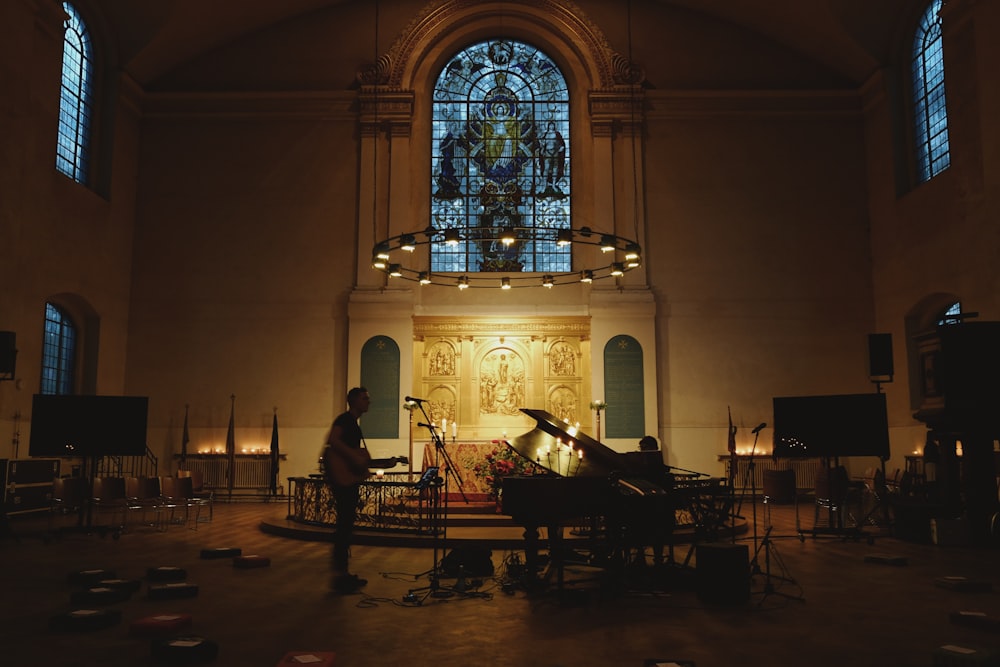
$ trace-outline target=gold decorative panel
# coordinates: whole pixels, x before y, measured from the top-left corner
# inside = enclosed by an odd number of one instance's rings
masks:
[[[590,319],[585,317],[484,318],[414,317],[414,394],[426,398],[428,415],[439,427],[442,419],[448,420],[444,436],[468,441],[489,440],[517,434],[532,421],[519,412],[524,407],[545,409],[573,423],[583,420],[582,408],[590,402]]]

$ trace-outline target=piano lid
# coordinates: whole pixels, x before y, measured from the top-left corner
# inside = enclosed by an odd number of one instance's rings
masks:
[[[634,465],[624,456],[590,437],[585,433],[544,410],[521,408],[522,412],[534,418],[537,423],[536,428],[510,440],[508,444],[520,455],[539,466],[561,476],[606,476],[614,472],[634,473]]]

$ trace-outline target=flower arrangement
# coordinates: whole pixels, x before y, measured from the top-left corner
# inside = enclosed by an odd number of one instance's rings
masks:
[[[496,447],[484,457],[484,459],[473,467],[473,472],[490,489],[489,493],[494,500],[499,501],[503,477],[511,475],[534,475],[540,472],[537,466],[520,455],[509,446],[504,443]]]

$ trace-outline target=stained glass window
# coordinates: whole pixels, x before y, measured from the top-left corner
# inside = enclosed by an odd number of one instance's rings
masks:
[[[72,394],[74,390],[74,374],[77,339],[76,327],[67,314],[61,309],[51,303],[46,303],[44,334],[43,341],[40,394]]]
[[[431,223],[437,230],[461,229],[457,245],[432,244],[430,269],[435,272],[563,272],[572,270],[570,247],[556,245],[557,230],[570,227],[569,97],[566,82],[559,68],[544,52],[523,42],[507,40],[490,40],[470,46],[451,58],[439,75],[433,93]],[[538,240],[538,234],[526,234],[524,229],[551,229],[551,239]],[[514,231],[513,243],[499,241],[497,229]]]
[[[944,78],[944,67],[940,12],[943,0],[932,0],[922,16],[913,42],[912,61],[912,75],[915,133],[919,181],[925,182],[945,169],[950,165],[948,126]]]
[[[938,325],[946,325],[961,324],[961,302],[955,302],[942,313],[937,322]]]
[[[76,9],[67,1],[62,6],[68,17],[64,22],[64,34],[61,87],[56,159],[56,169],[78,182],[86,184],[88,176],[90,132],[93,106],[93,55],[90,36],[86,26]]]

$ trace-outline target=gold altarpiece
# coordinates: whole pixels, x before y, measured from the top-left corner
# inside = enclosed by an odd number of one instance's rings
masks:
[[[487,441],[520,433],[534,423],[520,412],[521,407],[541,407],[571,423],[589,424],[591,359],[590,318],[582,316],[556,317],[429,317],[414,317],[413,391],[427,400],[426,410],[437,427],[446,419],[445,439],[457,437],[464,441]]]

